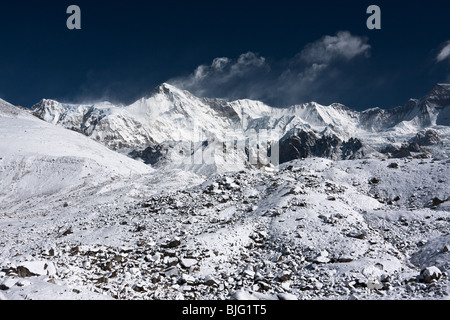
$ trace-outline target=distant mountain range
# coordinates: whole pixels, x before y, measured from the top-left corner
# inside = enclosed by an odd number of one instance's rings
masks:
[[[336,159],[350,159],[372,157],[427,157],[448,154],[448,139],[450,135],[450,84],[438,84],[423,98],[410,100],[403,106],[388,110],[376,108],[359,112],[337,103],[325,106],[314,102],[296,105],[283,109],[271,107],[259,101],[249,100],[228,101],[220,99],[201,98],[165,83],[156,88],[147,96],[128,106],[116,105],[106,102],[91,104],[67,104],[52,100],[44,99],[31,108],[32,114],[46,121],[81,133],[115,150],[156,166],[178,161],[180,155],[193,156],[199,147],[204,151],[215,142],[223,143],[232,131],[235,141],[243,141],[244,150],[240,154],[242,165],[249,161],[254,146],[260,154],[271,151],[276,142],[279,147],[279,159],[281,163],[295,159],[315,156]],[[255,146],[249,145],[249,135],[260,132],[267,130],[271,137],[266,148],[260,143]],[[220,153],[214,152],[214,164],[227,161]],[[260,163],[265,164],[260,155]],[[202,164],[196,162],[192,160],[191,164]]]

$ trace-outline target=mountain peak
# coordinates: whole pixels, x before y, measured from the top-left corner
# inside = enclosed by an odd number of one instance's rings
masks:
[[[157,90],[162,90],[160,91],[166,90],[173,91],[180,90],[174,86],[167,83],[163,83],[156,87]]]
[[[427,101],[428,100],[444,102],[448,103],[450,100],[450,84],[444,83],[438,83],[430,92],[426,97]]]
[[[430,96],[440,96],[438,97],[445,96],[450,96],[450,83],[439,83],[435,85],[433,89],[431,89],[430,93],[427,95]]]
[[[162,83],[153,89],[151,93],[150,93],[148,97],[150,97],[156,94],[163,94],[167,95],[180,94],[182,93],[186,94],[187,92],[188,91],[184,91],[170,84],[166,83]]]
[[[439,83],[434,87],[437,88],[442,88],[446,90],[450,90],[450,83]]]
[[[44,99],[46,98],[42,99],[37,103],[33,106],[31,108],[33,109],[39,106],[52,105],[50,106],[58,105],[59,103],[58,101],[51,99]]]

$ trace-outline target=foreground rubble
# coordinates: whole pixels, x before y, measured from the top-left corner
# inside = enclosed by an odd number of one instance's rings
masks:
[[[446,160],[397,160],[397,166],[382,160],[334,161],[319,159],[289,162],[278,170],[267,168],[217,175],[189,188],[161,188],[157,184],[144,186],[153,191],[132,201],[101,201],[78,204],[62,201],[45,216],[34,211],[17,218],[1,219],[1,244],[4,249],[0,257],[0,297],[15,299],[46,299],[55,297],[73,299],[282,299],[435,299],[448,298],[449,247],[450,243],[449,226],[449,166]]]

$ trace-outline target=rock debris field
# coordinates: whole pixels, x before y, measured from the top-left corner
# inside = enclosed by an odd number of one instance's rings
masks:
[[[178,170],[170,170],[106,181],[94,187],[72,188],[18,202],[0,212],[0,299],[81,299],[162,300],[268,299],[272,300],[327,299],[449,299],[450,236],[449,232],[450,188],[450,160],[407,158],[403,159],[334,161],[318,158],[287,162],[278,169],[266,167],[219,174],[207,178]]]

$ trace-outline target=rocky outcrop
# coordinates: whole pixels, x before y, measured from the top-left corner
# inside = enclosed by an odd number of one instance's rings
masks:
[[[292,160],[313,157],[321,157],[335,160],[340,159],[350,159],[359,158],[358,152],[363,148],[363,144],[358,138],[351,138],[345,142],[336,135],[330,134],[321,136],[313,132],[300,129],[296,129],[290,132],[280,140],[280,163],[284,163]]]
[[[430,129],[426,130],[423,130],[417,133],[415,137],[410,140],[410,143],[416,144],[420,146],[428,146],[437,145],[441,142],[439,134],[436,130]]]

